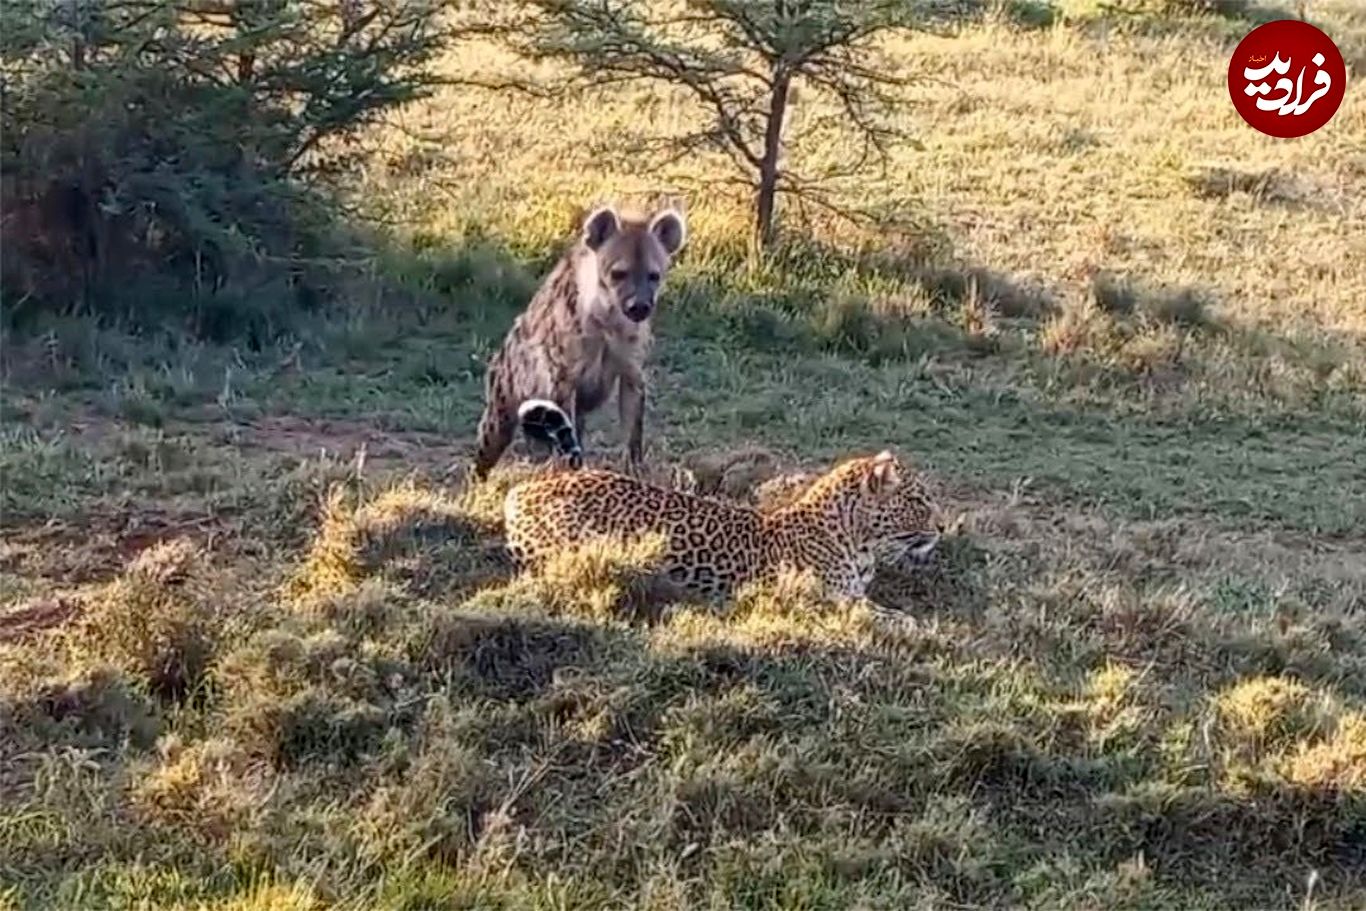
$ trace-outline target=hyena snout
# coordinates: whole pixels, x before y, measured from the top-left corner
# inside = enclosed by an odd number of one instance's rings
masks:
[[[645,321],[652,313],[655,303],[653,295],[637,295],[629,298],[623,303],[622,309],[627,318],[637,323]]]

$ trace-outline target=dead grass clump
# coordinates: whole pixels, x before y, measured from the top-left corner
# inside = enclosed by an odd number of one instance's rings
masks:
[[[377,638],[401,623],[410,612],[407,603],[388,585],[381,579],[366,579],[353,590],[310,601],[309,612],[349,639],[358,640]]]
[[[1075,355],[1088,352],[1103,353],[1114,349],[1117,343],[1119,331],[1114,319],[1107,310],[1089,301],[1081,305],[1066,308],[1046,321],[1039,335],[1040,346],[1045,353],[1055,356]]]
[[[486,514],[493,498],[488,485],[468,490],[458,500],[403,482],[356,506],[350,505],[342,487],[332,489],[325,503],[321,523],[310,550],[287,587],[287,595],[296,608],[308,612],[329,609],[354,594],[367,578],[377,574],[414,584],[419,591],[432,595],[451,596],[465,593],[478,585],[506,574],[508,566],[494,532],[501,531],[501,493],[497,528]]]
[[[933,755],[934,768],[932,774],[935,779],[955,789],[969,790],[984,786],[1020,793],[1054,788],[1071,774],[1068,766],[1041,750],[1033,738],[1012,721],[977,719],[951,722],[934,744]]]
[[[815,303],[807,316],[808,330],[823,348],[835,352],[860,356],[874,361],[899,356],[906,350],[905,342],[907,321],[881,312],[872,301],[860,295],[834,294]]]
[[[354,762],[378,744],[387,728],[402,721],[394,709],[407,693],[405,668],[372,647],[359,645],[331,630],[304,636],[276,629],[263,633],[223,660],[219,673],[225,691],[223,728],[249,754],[285,768],[315,759],[339,762]]]
[[[407,538],[421,541],[434,536],[471,535],[487,528],[486,523],[476,519],[462,507],[462,503],[437,492],[421,488],[410,481],[389,488],[363,504],[356,512],[356,523],[361,534],[365,536],[370,547],[380,550],[372,559],[383,559],[383,547],[393,545],[396,539]]]
[[[492,770],[477,750],[462,742],[462,734],[454,720],[454,710],[446,697],[436,696],[429,703],[409,748],[392,765],[359,812],[355,834],[377,861],[387,857],[426,857],[445,864],[456,864],[468,858],[481,835],[489,828],[487,819],[499,787]]]
[[[533,477],[546,470],[551,470],[547,466],[524,462],[507,461],[494,468],[484,480],[478,481],[471,478],[461,491],[455,503],[460,513],[490,533],[501,533],[503,526],[503,510],[507,492],[518,483]]]
[[[1091,282],[1089,303],[1097,309],[1118,319],[1136,319],[1140,329],[1153,325],[1172,326],[1189,330],[1207,328],[1214,322],[1209,312],[1209,297],[1206,292],[1190,286],[1170,288],[1146,288],[1126,278],[1103,271],[1097,273]]]
[[[1239,682],[1216,695],[1214,704],[1221,743],[1227,748],[1245,756],[1260,756],[1270,752],[1279,752],[1298,740],[1312,737],[1321,732],[1330,717],[1323,698],[1299,681],[1282,677],[1259,677]]]
[[[1235,793],[1249,792],[1285,796],[1323,794],[1340,794],[1356,799],[1366,798],[1366,716],[1360,710],[1345,708],[1336,697],[1286,677],[1258,677],[1240,682],[1220,692],[1214,699],[1214,736],[1222,785]]]
[[[750,582],[737,592],[733,605],[726,615],[699,609],[681,611],[670,620],[661,645],[697,644],[708,641],[725,643],[748,649],[775,650],[789,647],[832,646],[840,648],[869,647],[881,632],[872,605],[855,601],[833,602],[826,598],[822,586],[813,572],[788,570],[774,578]]]
[[[940,307],[986,308],[994,315],[1006,318],[1040,318],[1054,310],[1054,302],[1041,290],[1016,281],[1000,273],[981,267],[928,267],[916,271],[915,279]]]
[[[359,762],[377,749],[390,725],[387,714],[382,706],[341,695],[321,686],[308,686],[279,700],[263,700],[255,704],[255,715],[249,722],[251,730],[243,730],[240,722],[236,729],[245,743],[268,747],[262,755],[278,768],[294,768],[309,762],[352,764]],[[235,715],[239,721],[245,720],[245,714],[240,710]]]
[[[135,812],[148,822],[173,827],[204,843],[216,842],[227,837],[264,803],[268,784],[268,771],[245,754],[233,740],[213,737],[190,745],[171,735],[159,743],[158,762],[133,780],[129,800]]]
[[[132,682],[119,670],[107,665],[96,665],[82,669],[72,669],[62,676],[4,680],[3,696],[0,700],[0,741],[9,740],[6,748],[22,745],[33,750],[51,748],[54,744],[63,743],[82,748],[115,748],[125,743],[142,749],[151,745],[159,731],[159,721],[153,706]]]
[[[221,911],[320,911],[325,905],[308,884],[296,882],[287,884],[279,883],[264,883],[254,886],[244,895],[233,898],[224,905]]]
[[[383,575],[427,597],[446,599],[459,598],[492,581],[504,579],[512,568],[498,531],[485,518],[468,513],[465,502],[407,483],[387,490],[357,510],[358,557],[363,573]]]
[[[1287,781],[1296,786],[1318,790],[1329,790],[1366,798],[1366,714],[1356,711],[1348,711],[1337,717],[1331,734],[1316,744],[1300,744],[1283,763],[1281,769]]]
[[[1231,17],[1246,16],[1252,8],[1252,0],[1112,0],[1104,8],[1114,12],[1136,15],[1165,16],[1189,16],[1212,15]]]
[[[192,563],[204,556],[189,542],[172,542],[153,546],[138,556],[121,576],[92,595],[88,609],[68,634],[74,661],[110,662],[143,680],[151,693],[161,699],[180,700],[195,692],[204,681],[216,656],[221,620],[206,602],[205,594],[186,581]]]
[[[1239,193],[1248,195],[1259,201],[1290,203],[1301,202],[1305,196],[1303,190],[1293,176],[1275,167],[1252,171],[1228,167],[1208,167],[1195,170],[1185,176],[1185,182],[1195,196],[1207,199],[1221,199]]]
[[[307,555],[286,587],[287,595],[296,606],[306,607],[311,600],[337,596],[353,590],[364,576],[359,551],[360,544],[355,507],[348,502],[345,488],[335,485],[328,493],[323,507],[320,525]]]
[[[1181,288],[1174,290],[1155,294],[1143,302],[1143,313],[1154,322],[1190,329],[1207,327],[1211,325],[1212,319],[1209,313],[1209,299],[1204,293],[1192,288]]]
[[[1211,324],[1204,295],[1192,289],[1180,289],[1168,292],[1141,292],[1133,286],[1102,273],[1092,285],[1090,296],[1065,308],[1044,325],[1038,336],[1040,350],[1051,356],[1072,359],[1076,362],[1147,375],[1179,369],[1184,362],[1191,334]]]
[[[1091,300],[1099,310],[1117,317],[1125,317],[1133,315],[1137,309],[1139,301],[1139,295],[1133,285],[1108,271],[1099,271],[1092,280],[1091,289]]]

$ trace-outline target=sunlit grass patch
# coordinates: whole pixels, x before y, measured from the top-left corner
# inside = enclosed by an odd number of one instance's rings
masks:
[[[473,602],[480,605],[525,606],[545,611],[554,616],[573,616],[600,620],[646,616],[659,610],[671,593],[659,571],[659,560],[666,543],[663,535],[648,535],[633,539],[603,537],[561,550],[502,586],[483,590]]]
[[[677,611],[655,635],[658,644],[665,648],[714,642],[762,650],[805,645],[816,645],[855,648],[869,645],[879,633],[878,617],[870,604],[850,601],[841,603],[828,599],[813,572],[786,571],[774,579],[749,583],[736,594],[733,604],[720,612],[713,608],[693,607]]]
[[[1282,764],[1282,773],[1288,782],[1299,787],[1351,795],[1359,799],[1366,799],[1366,714],[1360,711],[1347,711],[1337,715],[1330,735],[1320,737],[1317,743],[1301,743]]]
[[[326,496],[313,542],[286,588],[291,600],[305,609],[356,591],[365,579],[377,574],[412,584],[430,595],[458,595],[483,582],[505,575],[509,567],[500,547],[502,485],[495,493],[478,485],[453,496],[406,481],[362,497],[335,486]],[[493,523],[491,504],[497,498],[497,525]]]
[[[1220,761],[1224,785],[1236,791],[1298,790],[1307,793],[1338,793],[1350,799],[1362,799],[1366,775],[1366,727],[1361,710],[1344,706],[1340,698],[1284,676],[1244,679],[1215,696],[1213,734]]]

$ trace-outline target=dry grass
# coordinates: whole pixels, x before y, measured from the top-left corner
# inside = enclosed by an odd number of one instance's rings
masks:
[[[342,909],[519,908],[1248,908],[1357,909],[1366,895],[1366,587],[1361,419],[1366,414],[1365,95],[1352,91],[1329,129],[1295,142],[1271,142],[1243,125],[1226,104],[1226,58],[1256,9],[1144,4],[1121,16],[1078,0],[1042,29],[1008,3],[950,35],[914,35],[894,50],[932,80],[909,88],[905,125],[923,144],[838,192],[912,215],[925,230],[894,237],[788,211],[786,243],[763,262],[746,258],[744,205],[721,187],[719,162],[699,155],[658,176],[593,147],[688,123],[679,98],[636,90],[556,102],[452,90],[410,111],[357,180],[357,196],[403,225],[414,245],[379,264],[418,290],[402,311],[373,302],[283,349],[247,352],[128,337],[77,319],[13,349],[4,421],[0,617],[19,621],[0,640],[0,908]],[[771,506],[803,489],[805,467],[892,445],[929,469],[956,524],[926,571],[883,573],[876,593],[907,616],[889,624],[864,604],[824,604],[801,575],[751,589],[723,608],[678,604],[652,586],[650,541],[602,542],[518,577],[498,547],[503,494],[535,468],[513,461],[482,485],[453,473],[479,411],[480,364],[525,299],[571,212],[593,198],[679,195],[688,206],[692,241],[664,301],[649,430],[658,481]],[[1311,5],[1350,61],[1366,60],[1366,15],[1346,0]],[[846,161],[852,151],[820,136],[791,153],[802,167]],[[509,64],[483,50],[451,58],[451,69]],[[589,448],[608,460],[607,420],[595,420]],[[826,113],[797,97],[797,131]]]
[[[1356,613],[1266,623],[1255,611],[1230,611],[1216,552],[1174,594],[1154,596],[1136,585],[1166,558],[1153,550],[1121,583],[1110,572],[1117,551],[1091,534],[1079,550],[1068,528],[1019,538],[998,533],[1005,514],[978,506],[906,593],[910,622],[890,624],[862,604],[827,605],[801,574],[747,589],[726,609],[674,605],[649,590],[651,542],[599,542],[529,577],[472,562],[441,568],[471,543],[480,504],[508,482],[497,479],[451,495],[410,480],[365,492],[353,508],[338,495],[322,498],[314,543],[298,552],[282,586],[253,586],[254,606],[229,625],[190,610],[197,577],[183,544],[141,554],[100,595],[123,603],[107,620],[153,632],[187,616],[207,644],[204,698],[186,703],[162,691],[158,643],[186,638],[153,634],[145,651],[124,655],[116,634],[99,651],[51,652],[62,630],[6,647],[3,718],[29,745],[6,779],[19,801],[3,832],[9,864],[46,856],[18,879],[23,904],[60,903],[78,890],[102,907],[131,894],[159,894],[162,906],[416,907],[462,902],[684,908],[738,901],[750,907],[914,905],[930,890],[935,902],[1180,907],[1257,903],[1312,863],[1319,907],[1351,907],[1363,884],[1349,835],[1366,799],[1365,669],[1348,658],[1366,637]],[[96,867],[60,874],[50,860],[98,855]],[[227,863],[265,865],[273,883],[225,872]],[[182,872],[167,882],[135,856]]]

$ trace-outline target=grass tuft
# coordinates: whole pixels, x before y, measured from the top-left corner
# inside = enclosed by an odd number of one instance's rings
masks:
[[[206,681],[216,657],[223,617],[217,616],[204,585],[188,578],[192,564],[199,570],[207,558],[193,544],[182,540],[155,545],[139,555],[119,578],[107,584],[90,596],[88,607],[68,633],[72,659],[82,664],[108,663],[123,669],[144,683],[150,693],[162,700],[179,701],[196,694]]]

